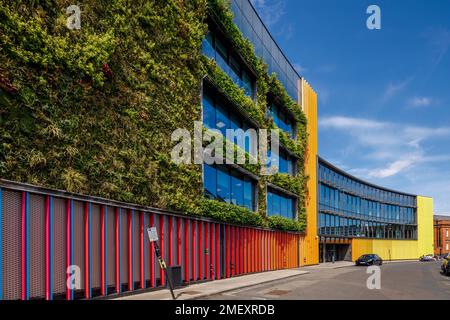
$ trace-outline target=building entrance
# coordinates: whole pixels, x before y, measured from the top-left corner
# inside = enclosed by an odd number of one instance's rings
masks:
[[[319,259],[320,257],[320,263],[328,262],[345,261],[352,261],[351,248],[351,244],[333,244],[321,243],[320,246]]]

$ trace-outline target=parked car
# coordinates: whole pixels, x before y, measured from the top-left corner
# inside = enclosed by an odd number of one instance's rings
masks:
[[[419,258],[419,259],[421,262],[425,262],[436,261],[436,260],[433,255],[424,255]]]
[[[374,254],[365,254],[358,258],[355,263],[356,263],[357,266],[366,266],[377,265],[381,266],[383,262],[381,258],[378,255]]]
[[[443,260],[441,267],[442,273],[447,276],[450,276],[450,255],[446,255],[448,256],[444,259]]]

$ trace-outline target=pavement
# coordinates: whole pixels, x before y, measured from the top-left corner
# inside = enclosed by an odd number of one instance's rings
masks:
[[[262,284],[266,284],[289,279],[290,278],[297,277],[308,273],[308,271],[297,269],[288,269],[254,274],[232,278],[213,281],[196,284],[174,290],[175,297],[179,300],[202,299],[206,298],[210,296],[230,291],[249,287]],[[164,289],[155,291],[138,294],[116,298],[116,300],[171,300],[172,298],[169,290]]]
[[[395,261],[385,263],[380,269],[381,289],[368,290],[367,282],[371,274],[367,274],[367,268],[354,266],[340,267],[316,266],[301,268],[309,273],[291,279],[278,281],[269,285],[260,285],[209,296],[205,299],[218,300],[274,300],[278,299],[289,300],[450,300],[450,278],[440,274],[440,262]]]
[[[175,290],[176,300],[270,300],[274,299],[297,300],[388,300],[392,299],[401,300],[450,300],[450,277],[446,277],[440,274],[440,262],[394,261],[385,261],[381,269],[381,290],[371,290],[367,288],[367,282],[369,275],[366,267],[356,267],[353,262],[345,262],[327,263],[295,269],[274,271],[243,276],[233,278],[195,284]],[[120,300],[171,300],[170,291],[165,289],[116,298]]]

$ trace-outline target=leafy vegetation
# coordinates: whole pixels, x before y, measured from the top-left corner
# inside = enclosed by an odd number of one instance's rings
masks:
[[[304,116],[299,107],[288,95],[274,75],[268,75],[265,63],[255,56],[253,47],[234,24],[228,2],[223,0],[158,1],[86,0],[81,4],[82,16],[82,30],[67,30],[65,8],[71,4],[64,0],[0,0],[0,136],[0,174],[2,178],[149,206],[176,210],[191,214],[208,216],[222,221],[296,231],[302,230],[304,223],[281,218],[265,218],[265,177],[259,184],[259,215],[232,205],[203,199],[201,165],[176,165],[169,159],[173,144],[169,138],[176,128],[186,128],[193,134],[193,122],[201,120],[200,97],[201,79],[206,75],[265,129],[275,126],[265,117],[268,95],[274,95],[297,116],[299,122],[297,142],[282,134],[280,141],[300,158],[298,177],[272,177],[271,182],[299,194],[300,222],[304,211],[305,178],[302,165],[306,138]],[[258,96],[255,102],[248,98],[213,62],[202,56],[201,43],[207,31],[206,18],[208,14],[215,14],[242,55],[257,73]],[[246,168],[256,172],[259,166]]]

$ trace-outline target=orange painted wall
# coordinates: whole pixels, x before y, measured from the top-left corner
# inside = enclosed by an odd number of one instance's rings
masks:
[[[305,240],[301,252],[301,265],[313,265],[319,263],[319,241],[317,233],[317,167],[318,145],[317,120],[317,94],[305,79],[300,79],[300,85],[301,91],[300,95],[301,99],[299,102],[307,119],[307,131],[308,135],[307,142],[307,153],[305,159],[305,170],[309,178],[307,183],[308,191],[306,207],[307,224]]]

